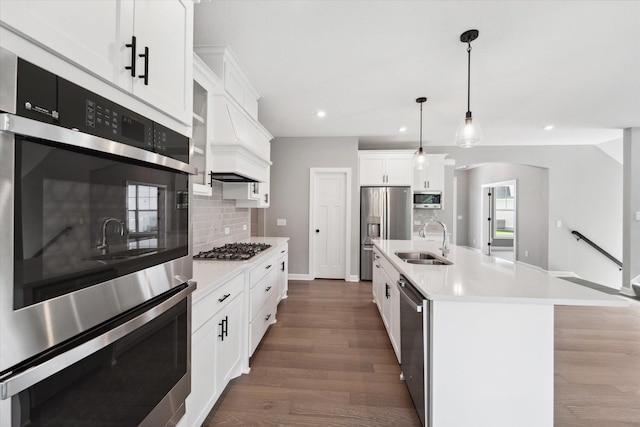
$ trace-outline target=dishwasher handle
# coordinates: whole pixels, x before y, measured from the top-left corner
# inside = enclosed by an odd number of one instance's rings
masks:
[[[410,286],[405,278],[401,277],[397,282],[401,297],[406,301],[413,310],[419,313],[423,312],[423,308],[422,304],[415,301],[414,298],[418,298],[418,297],[413,290],[408,287]],[[412,295],[408,294],[411,293]]]

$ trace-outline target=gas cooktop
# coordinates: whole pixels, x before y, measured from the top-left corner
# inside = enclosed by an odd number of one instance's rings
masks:
[[[243,261],[249,259],[254,256],[271,247],[271,245],[264,243],[230,243],[220,247],[215,247],[208,251],[202,251],[192,257],[197,260],[211,260],[234,261]]]

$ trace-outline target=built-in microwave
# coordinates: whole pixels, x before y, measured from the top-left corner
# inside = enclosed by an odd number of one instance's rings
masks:
[[[413,193],[413,205],[414,209],[442,209],[442,191],[417,191]]]

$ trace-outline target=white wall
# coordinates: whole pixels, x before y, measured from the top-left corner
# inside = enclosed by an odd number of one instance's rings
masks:
[[[271,168],[271,205],[265,212],[265,232],[266,236],[289,237],[289,274],[305,275],[309,273],[309,213],[310,167],[346,167],[352,169],[352,214],[351,259],[350,274],[358,276],[359,272],[359,192],[357,188],[357,157],[358,143],[357,138],[275,138],[271,144],[271,160],[273,164]],[[286,220],[287,226],[277,226],[275,221],[280,218]]]

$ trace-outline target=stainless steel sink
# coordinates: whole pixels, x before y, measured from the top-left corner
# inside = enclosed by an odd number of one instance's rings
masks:
[[[422,251],[415,251],[413,252],[395,252],[395,256],[396,255],[405,262],[410,264],[433,265],[452,265],[453,263],[445,258],[441,257],[430,252]]]
[[[445,259],[446,260],[434,259],[405,259],[404,261],[407,263],[413,264],[430,265],[450,265],[454,264],[452,262]]]
[[[101,261],[107,261],[120,260],[158,252],[161,249],[157,248],[144,248],[142,249],[133,249],[99,255],[84,258],[84,260]]]

